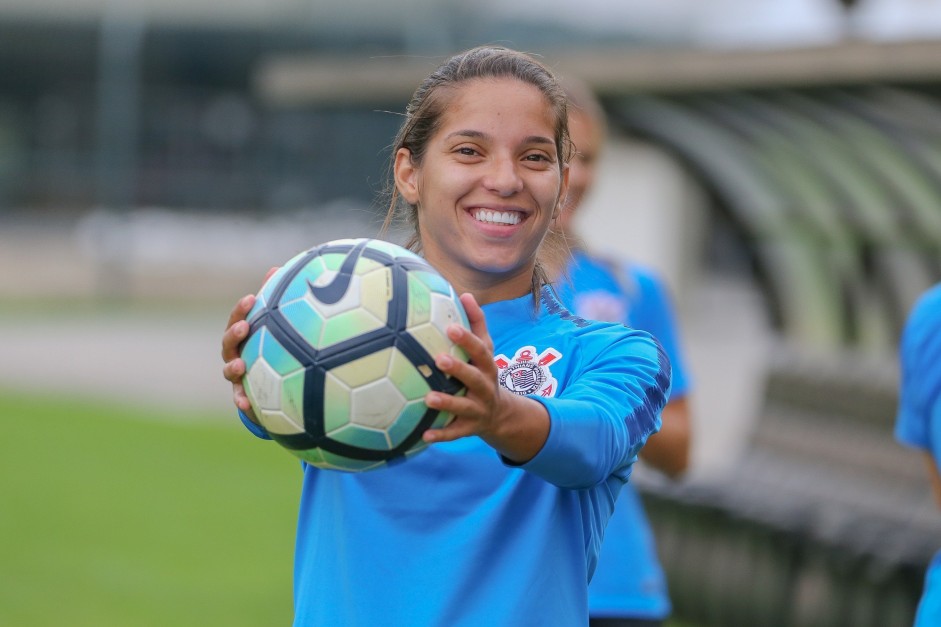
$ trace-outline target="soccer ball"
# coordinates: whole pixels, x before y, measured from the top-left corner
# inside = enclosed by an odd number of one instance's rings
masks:
[[[435,368],[434,357],[445,352],[466,362],[469,357],[446,336],[446,327],[454,322],[470,328],[463,308],[452,286],[421,257],[395,244],[373,239],[347,239],[328,242],[294,256],[264,283],[248,316],[250,331],[240,350],[247,369],[242,382],[258,421],[271,438],[304,461],[318,467],[354,472],[374,469],[418,453],[428,445],[420,438],[426,429],[445,426],[453,416],[427,407],[422,399],[429,390],[462,395],[464,384]]]

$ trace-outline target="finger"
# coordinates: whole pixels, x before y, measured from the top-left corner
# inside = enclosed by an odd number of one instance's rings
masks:
[[[472,428],[474,422],[463,420],[459,417],[457,417],[445,427],[434,429],[429,429],[424,432],[422,437],[425,442],[432,443],[448,442],[474,435]]]
[[[238,301],[230,314],[223,337],[221,354],[223,361],[227,362],[238,356],[238,348],[240,344],[245,338],[248,332],[248,326],[245,322],[248,313],[254,305],[255,299],[255,295],[245,295]]]
[[[257,422],[249,399],[245,392],[244,387],[240,384],[233,384],[233,400],[237,408],[244,412],[252,421]]]
[[[246,321],[242,320],[237,322],[227,330],[223,335],[221,355],[224,362],[229,362],[240,357],[240,347],[242,343],[248,335],[250,327]]]
[[[486,342],[490,340],[489,333],[487,328],[485,315],[473,295],[469,293],[465,293],[460,296],[461,303],[464,307],[470,326],[471,331]]]
[[[227,329],[240,320],[245,320],[255,302],[255,295],[250,294],[242,297],[238,301],[230,314],[226,327]]]
[[[244,377],[246,369],[244,360],[237,357],[226,362],[223,367],[223,376],[229,381],[234,384],[241,384],[242,378]]]
[[[435,366],[445,374],[461,381],[468,389],[483,392],[488,384],[494,379],[489,370],[478,368],[475,363],[468,363],[454,358],[447,354],[441,354],[435,360]],[[487,359],[492,360],[488,353],[484,352],[485,364]],[[469,350],[465,349],[473,362],[474,358]],[[477,338],[473,338],[478,342]]]
[[[423,400],[427,407],[458,416],[464,416],[473,419],[477,419],[486,412],[480,400],[469,396],[466,394],[448,394],[443,392],[431,391],[426,394]]]
[[[263,282],[267,282],[268,279],[276,272],[281,268],[278,266],[272,266],[267,272],[264,278]]]
[[[490,380],[496,376],[496,366],[493,360],[493,348],[488,336],[480,337],[458,324],[451,324],[446,330],[449,339],[465,351],[471,364],[482,372],[485,379]],[[451,359],[455,364],[449,367],[455,368],[455,374],[461,367],[460,361]],[[443,353],[439,358],[448,356]],[[445,361],[444,364],[450,364],[450,361]],[[460,375],[458,378],[464,379]]]

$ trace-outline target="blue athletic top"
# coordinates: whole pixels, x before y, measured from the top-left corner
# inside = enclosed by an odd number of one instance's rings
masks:
[[[928,290],[917,302],[908,317],[900,345],[901,379],[899,405],[895,429],[896,439],[903,444],[928,452],[933,456],[936,465],[941,469],[941,283]],[[924,627],[941,625],[941,551],[939,551],[929,566],[915,624],[918,627]]]
[[[550,415],[550,431],[544,447],[526,464],[511,465],[476,436],[433,446],[399,464],[361,474],[323,470],[304,464],[294,571],[295,625],[334,627],[389,625],[459,627],[539,625],[548,627],[586,625],[588,617],[587,584],[595,567],[604,529],[641,446],[660,425],[660,412],[670,389],[670,366],[665,354],[649,334],[619,325],[584,321],[564,310],[548,289],[543,291],[537,312],[531,296],[483,306],[503,386],[542,402]]]
[[[689,381],[682,354],[672,305],[663,283],[655,273],[638,265],[591,255],[580,249],[574,251],[568,270],[568,277],[554,286],[560,298],[570,309],[583,318],[615,321],[650,332],[662,345],[669,358],[672,368],[672,399],[685,396],[689,388]],[[672,612],[666,579],[657,554],[655,540],[639,494],[632,484],[627,484],[622,491],[607,530],[597,568],[589,589],[591,615],[599,617],[628,617],[648,619],[665,619]]]

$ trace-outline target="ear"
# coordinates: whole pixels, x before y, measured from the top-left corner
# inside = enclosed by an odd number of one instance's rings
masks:
[[[556,205],[552,215],[552,219],[558,219],[560,216],[566,201],[569,182],[569,173],[570,169],[567,163],[563,165],[561,176],[561,183]]]
[[[394,168],[394,178],[397,189],[403,198],[411,205],[417,205],[419,198],[419,184],[418,186],[419,173],[418,169],[414,164],[412,160],[410,151],[406,148],[400,148],[395,155]]]

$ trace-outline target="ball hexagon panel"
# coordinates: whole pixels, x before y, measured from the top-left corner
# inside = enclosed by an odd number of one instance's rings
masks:
[[[259,358],[267,362],[280,377],[285,377],[302,369],[302,364],[282,346],[278,340],[271,333],[268,328],[262,328],[260,335]]]
[[[337,377],[328,373],[324,379],[322,416],[323,422],[323,430],[328,433],[338,430],[348,424],[350,420],[351,401],[350,394],[350,386],[345,383]]]
[[[298,334],[312,347],[316,349],[321,348],[324,323],[322,316],[313,308],[308,300],[302,298],[280,306],[280,312],[283,317]]]
[[[381,451],[391,449],[388,437],[385,431],[366,428],[356,424],[350,423],[343,427],[327,434],[332,440],[363,449],[368,449]]]
[[[262,427],[268,432],[277,435],[293,435],[303,433],[303,430],[299,428],[292,418],[282,411],[264,411],[255,415]]]
[[[256,416],[266,430],[278,434],[291,434],[303,432],[302,409],[304,370],[300,363],[283,348],[265,327],[250,338],[243,352],[243,357],[246,361],[246,374],[243,380],[247,394],[256,412]]]
[[[454,296],[454,292],[450,285],[443,277],[436,273],[430,272],[423,270],[413,270],[409,276],[415,278],[425,284],[430,291],[436,293],[446,296],[450,298]]]
[[[390,380],[407,401],[421,400],[431,390],[423,373],[404,355],[399,350],[392,348],[387,374]]]
[[[267,329],[263,327],[248,337],[241,348],[240,356],[245,363],[246,371],[250,369],[255,362],[259,357],[262,337],[267,333]]]
[[[407,400],[391,380],[385,378],[351,389],[351,424],[361,427],[383,431],[387,429],[394,423],[405,406]]]
[[[346,312],[325,320],[318,348],[325,348],[360,336],[384,327],[384,322],[365,309],[358,309]]]
[[[467,360],[466,353],[459,347],[453,344],[446,334],[447,327],[452,324],[460,324],[466,327],[468,326],[464,312],[451,297],[435,292],[430,292],[429,297],[430,309],[426,321],[408,328],[408,333],[416,339],[429,354],[433,357],[443,353],[447,353],[463,361]]]
[[[246,373],[246,392],[255,408],[262,411],[280,411],[281,401],[281,378],[273,368],[262,358],[257,360]]]
[[[394,350],[392,347],[373,352],[335,367],[328,371],[327,376],[334,378],[350,389],[366,385],[386,376]]]
[[[378,450],[387,450],[392,447],[384,430],[395,421],[407,400],[391,381],[386,379],[394,349],[387,348],[354,360],[327,372],[324,389],[324,430],[332,438],[345,443]]]
[[[383,266],[378,266],[361,275],[360,290],[360,304],[385,326],[388,318],[389,301],[392,300],[393,295],[392,274],[390,268]]]
[[[300,370],[287,376],[282,379],[281,388],[281,410],[292,424],[300,428],[304,426],[304,390],[306,371]]]
[[[425,282],[420,279],[417,272],[411,272],[407,275],[408,305],[406,323],[406,327],[412,327],[429,321],[431,314],[431,291]]]
[[[389,438],[392,446],[396,446],[402,443],[408,436],[412,434],[427,410],[427,407],[422,400],[414,400],[405,404],[394,422],[390,427],[388,431]]]

